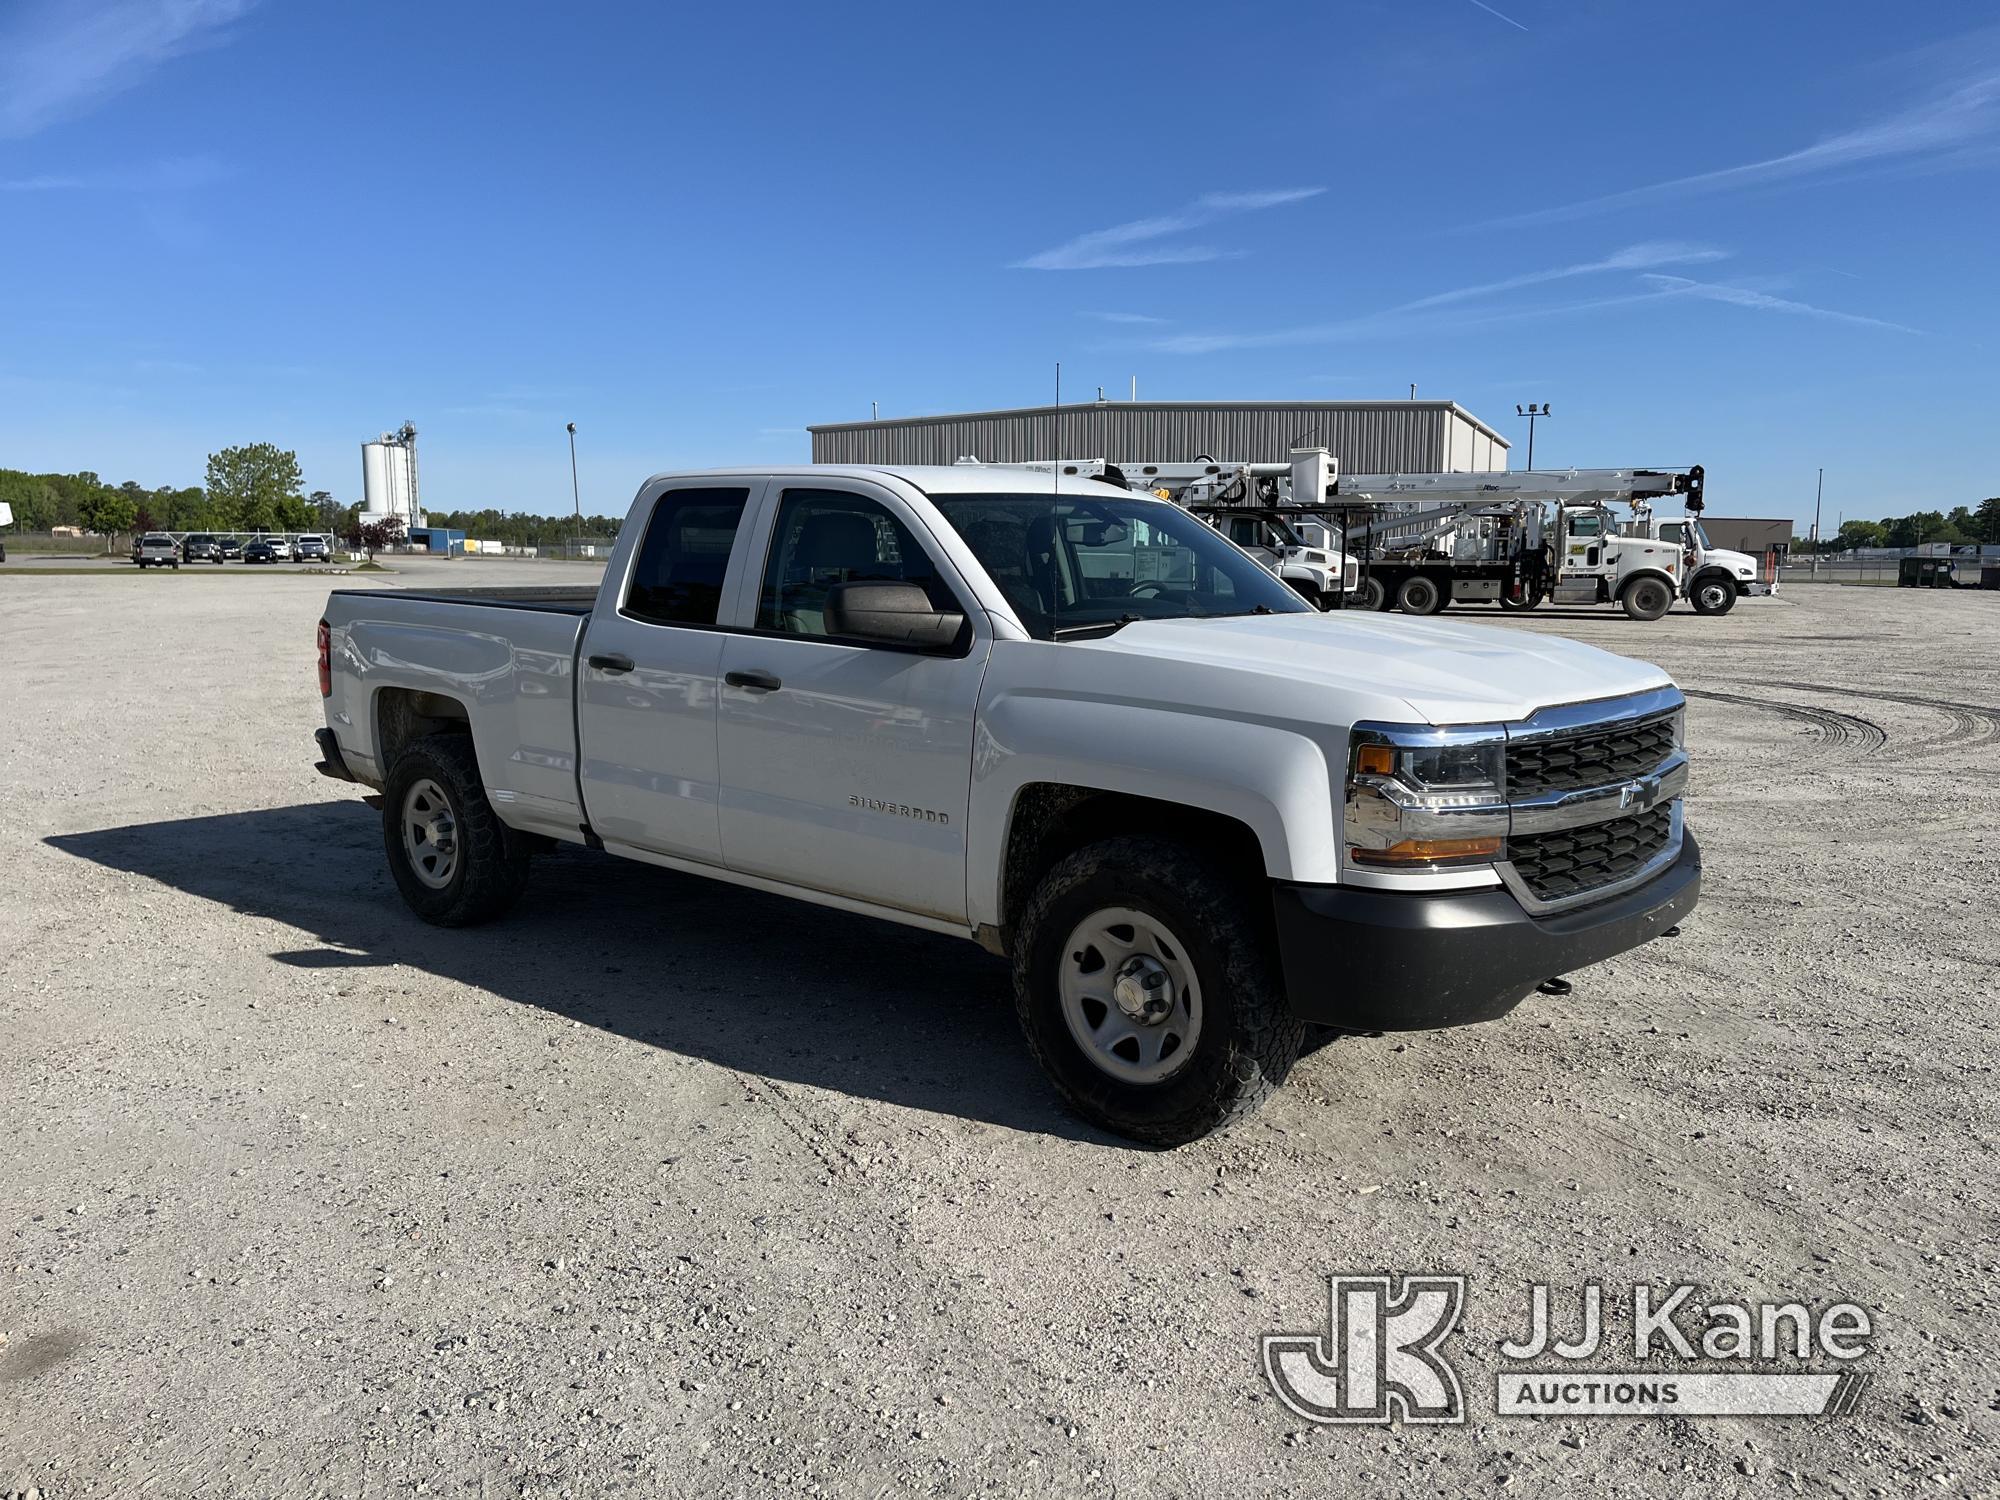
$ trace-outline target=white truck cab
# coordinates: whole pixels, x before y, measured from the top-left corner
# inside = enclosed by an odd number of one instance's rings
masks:
[[[1102,1127],[1161,1146],[1187,1141],[1241,1116],[1284,1080],[1311,1024],[1360,1029],[1440,1027],[1503,1016],[1544,981],[1665,934],[1697,901],[1701,859],[1681,812],[1688,771],[1682,697],[1661,669],[1567,640],[1488,627],[1316,609],[1183,507],[1093,479],[980,467],[805,466],[656,474],[641,487],[597,590],[334,591],[319,630],[320,770],[374,789],[393,878],[417,915],[445,926],[494,919],[524,894],[534,852],[559,841],[976,941],[1009,960],[1026,1041],[1072,1107]]]

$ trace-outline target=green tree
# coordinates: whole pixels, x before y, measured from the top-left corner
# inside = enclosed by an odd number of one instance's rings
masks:
[[[309,531],[317,524],[317,513],[304,496],[294,494],[282,497],[275,508],[277,529],[292,532]]]
[[[314,514],[313,524],[318,530],[333,534],[338,529],[341,519],[339,509],[330,492],[319,490],[311,493],[306,499]]]
[[[1987,545],[2000,545],[2000,497],[1989,497],[1980,503],[1973,515],[1973,526],[1967,529],[1977,542]]]
[[[81,523],[89,530],[106,537],[106,552],[110,550],[111,537],[132,527],[137,517],[137,508],[130,496],[120,490],[98,487],[79,501]]]
[[[1838,534],[1838,546],[1845,551],[1861,547],[1877,547],[1886,545],[1886,529],[1881,523],[1858,520],[1842,522]]]
[[[296,453],[265,442],[223,449],[207,458],[206,487],[218,513],[219,524],[236,530],[269,530],[280,526],[280,506],[301,489],[301,473]]]

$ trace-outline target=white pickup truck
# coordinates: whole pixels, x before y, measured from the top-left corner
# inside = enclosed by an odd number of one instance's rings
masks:
[[[1312,1023],[1364,1030],[1440,1027],[1502,1016],[1544,981],[1661,936],[1696,903],[1700,855],[1682,823],[1684,700],[1662,670],[1587,646],[1498,628],[1315,609],[1209,526],[1172,504],[1100,482],[969,466],[896,468],[809,466],[655,475],[639,492],[595,596],[557,591],[334,591],[318,633],[322,772],[377,789],[393,878],[419,917],[448,926],[497,917],[521,894],[534,852],[556,840],[974,940],[1009,959],[1027,1043],[1073,1107],[1096,1124],[1155,1145],[1187,1142],[1245,1113],[1285,1079]]]

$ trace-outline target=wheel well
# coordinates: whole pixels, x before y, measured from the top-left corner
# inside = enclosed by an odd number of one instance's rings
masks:
[[[1728,584],[1740,594],[1741,589],[1735,576],[1727,569],[1720,566],[1710,566],[1702,569],[1694,575],[1691,586],[1710,579],[1717,579]]]
[[[1020,789],[1010,822],[1001,893],[1001,927],[1010,937],[1012,925],[1043,875],[1065,856],[1086,845],[1111,836],[1146,834],[1167,838],[1202,852],[1248,880],[1262,881],[1266,875],[1262,849],[1253,830],[1245,823],[1210,810],[1132,794],[1054,783],[1034,783]]]
[[[381,773],[385,778],[404,749],[415,740],[438,733],[471,733],[468,709],[455,699],[427,691],[393,687],[379,690],[375,698],[375,724]]]

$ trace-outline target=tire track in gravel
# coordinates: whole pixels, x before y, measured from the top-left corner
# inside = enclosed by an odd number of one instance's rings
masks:
[[[1684,688],[1683,695],[1768,711],[1804,724],[1813,734],[1818,748],[1829,753],[1846,753],[1857,757],[1872,755],[1887,743],[1888,733],[1882,727],[1866,719],[1817,706],[1786,703],[1752,696]]]
[[[1950,725],[1943,734],[1915,742],[1908,747],[1913,752],[1931,753],[1986,745],[2000,738],[2000,708],[1912,694],[1835,687],[1823,684],[1780,680],[1761,684],[1791,690],[1868,699],[1927,708],[1946,716]],[[1734,681],[1755,682],[1751,678]]]

